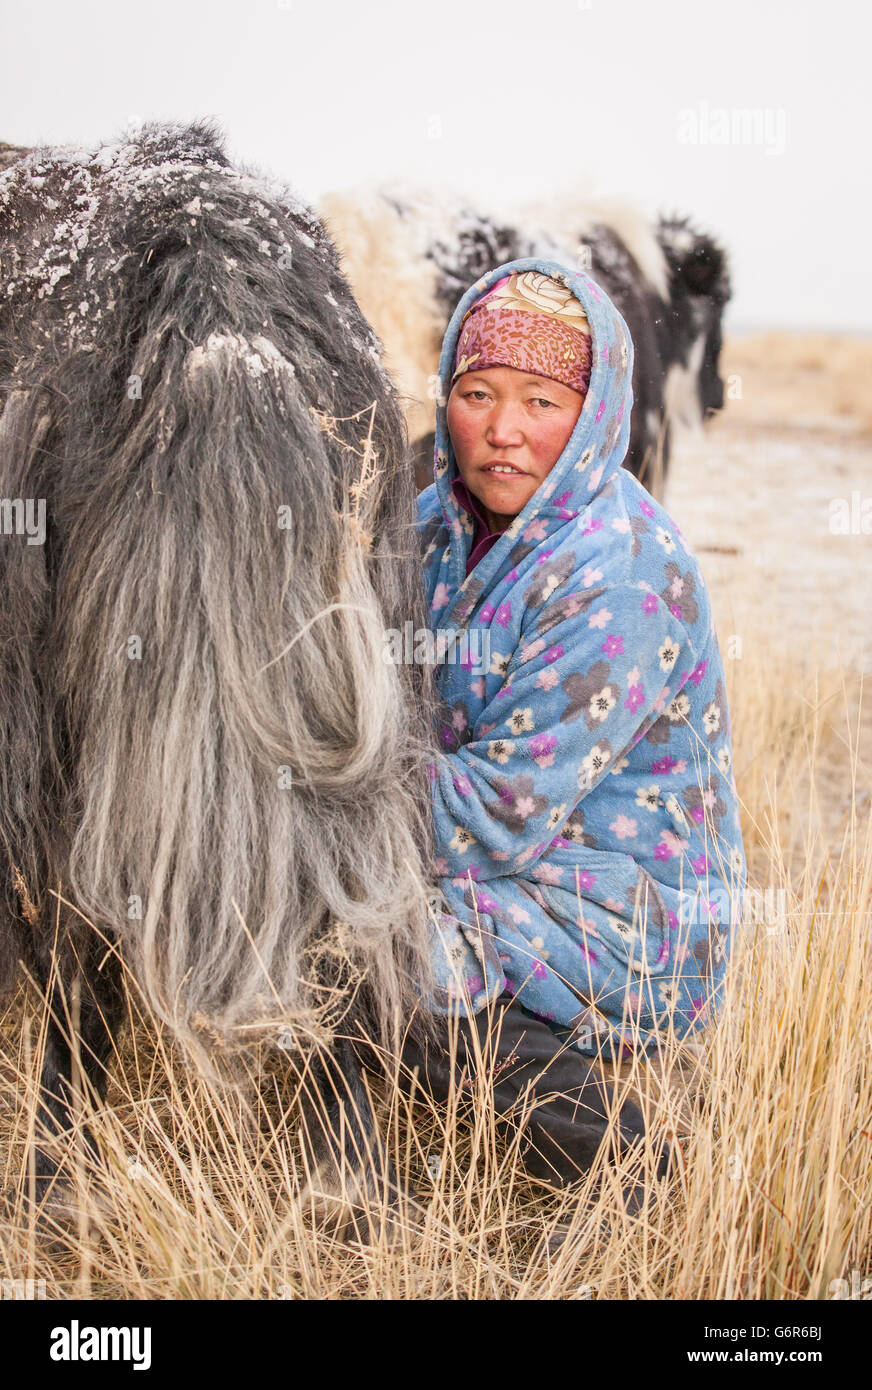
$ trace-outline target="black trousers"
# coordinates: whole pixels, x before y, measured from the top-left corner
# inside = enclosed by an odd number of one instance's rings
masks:
[[[585,1056],[559,1036],[543,1021],[525,1011],[508,993],[499,997],[489,1022],[487,1009],[470,1019],[440,1020],[437,1043],[407,1043],[403,1055],[404,1067],[417,1075],[417,1083],[439,1102],[446,1102],[452,1085],[469,1089],[479,1064],[473,1039],[477,1034],[481,1064],[491,1072],[499,1127],[505,1135],[523,1130],[519,1150],[528,1173],[560,1187],[579,1179],[590,1167],[609,1125],[608,1112],[615,1109],[611,1090],[595,1060]],[[621,1106],[612,1134],[613,1152],[624,1155],[631,1146],[641,1143],[646,1129],[640,1108],[627,1098]],[[626,1194],[628,1210],[637,1208],[642,1194],[637,1184]],[[449,1053],[449,1028],[457,1028],[458,1039],[453,1069]],[[657,1176],[669,1176],[671,1154],[665,1149]],[[405,1083],[414,1094],[415,1083],[409,1076]]]

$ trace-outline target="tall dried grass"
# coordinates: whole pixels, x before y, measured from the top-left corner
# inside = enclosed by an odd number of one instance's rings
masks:
[[[251,1088],[218,1094],[180,1063],[130,990],[131,1026],[115,1061],[107,1106],[92,1120],[102,1150],[98,1165],[74,1160],[80,1215],[72,1230],[59,1225],[53,1242],[37,1227],[27,1197],[30,1178],[24,1158],[38,1067],[40,1015],[31,996],[22,994],[0,1022],[0,1180],[13,1195],[0,1224],[0,1279],[45,1279],[47,1296],[110,1298],[315,1298],[484,1299],[547,1298],[826,1298],[832,1279],[869,1271],[872,1254],[872,817],[862,789],[871,782],[860,683],[844,673],[821,673],[800,652],[772,650],[771,662],[728,662],[736,766],[752,885],[771,894],[737,935],[724,1010],[704,1041],[698,1072],[677,1044],[646,1068],[636,1059],[617,1082],[641,1095],[652,1131],[647,1150],[616,1169],[605,1144],[596,1166],[576,1188],[559,1193],[525,1177],[516,1142],[499,1139],[486,1078],[441,1111],[420,1099],[413,1104],[388,1085],[377,1089],[382,1143],[414,1195],[391,1210],[375,1205],[352,1235],[312,1219],[297,1138],[296,1097],[306,1078],[275,1061]],[[670,1186],[649,1181],[663,1133],[678,1135],[680,1173]],[[629,1215],[619,1193],[633,1166],[651,1185],[646,1210]]]

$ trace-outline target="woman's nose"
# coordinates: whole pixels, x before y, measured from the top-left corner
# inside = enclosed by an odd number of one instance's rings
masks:
[[[486,433],[486,438],[495,446],[521,442],[522,434],[518,409],[513,403],[504,403],[494,407],[489,414]]]

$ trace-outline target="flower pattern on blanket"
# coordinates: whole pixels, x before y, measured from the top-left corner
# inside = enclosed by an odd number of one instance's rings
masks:
[[[626,454],[632,403],[632,346],[626,324],[602,290],[585,274],[536,257],[497,267],[470,288],[459,304],[443,339],[434,482],[418,499],[426,592],[432,629],[480,628],[490,638],[487,672],[445,662],[436,669],[442,705],[431,782],[437,845],[436,873],[445,909],[433,917],[433,940],[438,986],[430,1002],[437,1010],[477,1011],[504,989],[519,995],[526,1009],[576,1034],[580,1050],[593,1052],[605,1033],[649,1047],[670,1023],[680,1035],[704,1025],[716,1010],[746,880],[724,671],[702,571],[676,523],[621,464]],[[445,411],[460,321],[479,293],[516,268],[550,274],[576,296],[591,326],[594,365],[585,405],[562,455],[528,504],[466,577],[474,526],[451,486],[458,475]]]

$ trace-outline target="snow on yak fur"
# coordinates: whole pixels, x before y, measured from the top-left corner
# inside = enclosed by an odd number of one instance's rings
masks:
[[[187,127],[147,125],[128,141],[84,151],[35,149],[0,174],[0,484],[4,521],[0,544],[0,850],[5,881],[0,956],[8,986],[21,959],[47,985],[52,961],[67,988],[80,965],[83,1037],[91,1052],[107,1054],[94,1010],[117,1016],[105,939],[116,941],[152,1008],[202,1059],[206,1046],[256,1038],[260,1020],[308,1024],[332,984],[323,943],[340,941],[358,983],[355,1003],[373,1038],[385,1040],[406,1020],[427,971],[426,865],[431,854],[426,775],[430,691],[423,668],[385,662],[385,629],[424,624],[406,429],[376,338],[361,314],[322,223],[287,191],[230,166],[214,127],[203,121]],[[63,1075],[63,1047],[46,1067]]]
[[[672,423],[695,427],[724,403],[719,370],[722,313],[730,291],[725,254],[711,238],[694,232],[685,218],[661,219],[653,226],[627,203],[568,197],[528,206],[503,217],[475,210],[456,197],[410,190],[399,184],[379,190],[368,188],[325,196],[319,209],[343,256],[343,263],[363,310],[385,344],[386,364],[404,395],[410,431],[416,443],[418,487],[432,483],[434,386],[442,337],[458,301],[471,284],[494,266],[519,257],[537,256],[584,268],[606,291],[629,325],[634,345],[634,405],[626,467],[659,494],[669,457]]]

